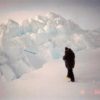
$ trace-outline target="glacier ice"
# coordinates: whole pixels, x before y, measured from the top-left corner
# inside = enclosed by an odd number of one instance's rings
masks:
[[[16,22],[12,20],[9,20],[7,24],[3,25],[4,24],[0,25],[0,72],[6,79],[10,80],[15,79],[21,76],[21,75],[29,70],[34,69],[40,68],[43,64],[52,59],[58,59],[62,57],[63,55],[64,47],[66,46],[70,47],[76,52],[84,49],[93,47],[95,48],[100,47],[99,40],[100,42],[100,32],[95,30],[93,31],[89,31],[81,29],[79,25],[75,23],[71,20],[67,20],[61,16],[56,14],[52,12],[51,12],[44,16],[42,16],[40,15],[30,20],[24,20],[21,25]],[[35,54],[30,53],[24,51],[27,50],[31,52],[35,52]]]

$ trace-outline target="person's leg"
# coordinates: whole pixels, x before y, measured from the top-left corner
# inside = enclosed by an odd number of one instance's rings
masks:
[[[75,82],[74,73],[73,74],[73,69],[69,69],[70,77],[72,82]]]
[[[67,77],[70,78],[70,75],[69,66],[67,62],[65,62],[65,65],[67,69]]]
[[[70,71],[67,67],[68,72],[67,73],[67,77],[70,78]]]

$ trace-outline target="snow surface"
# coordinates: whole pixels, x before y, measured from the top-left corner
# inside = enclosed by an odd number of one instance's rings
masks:
[[[5,80],[9,80],[8,81],[20,78],[24,73],[29,72],[31,71],[29,70],[35,70],[40,68],[49,61],[58,59],[62,58],[64,51],[65,46],[71,47],[74,51],[76,53],[77,53],[82,50],[97,48],[99,48],[100,46],[100,42],[99,44],[100,38],[100,32],[95,30],[93,31],[85,30],[81,29],[79,25],[75,23],[71,20],[67,20],[61,16],[51,12],[46,15],[42,16],[40,15],[35,17],[35,18],[28,20],[24,20],[21,25],[13,20],[9,19],[7,24],[1,24],[0,27],[0,70],[1,76],[5,78]],[[26,52],[26,51],[30,51],[31,52]]]
[[[14,80],[9,82],[4,80],[1,82],[2,90],[0,93],[2,93],[1,96],[2,99],[1,100],[36,100],[71,100],[99,100],[100,98],[100,58],[100,48],[98,49],[92,49],[81,51],[76,54],[76,63],[74,71],[76,79],[76,81],[75,83],[69,82],[69,81],[66,77],[67,71],[65,67],[64,63],[62,59],[54,60],[52,60],[44,65],[43,67],[37,70],[32,70],[28,73],[22,75],[21,78]]]

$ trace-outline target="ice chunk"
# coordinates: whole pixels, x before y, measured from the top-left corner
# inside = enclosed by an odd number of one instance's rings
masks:
[[[8,64],[2,64],[4,65],[0,65],[0,71],[3,76],[8,80],[11,80],[16,79],[16,75],[15,74]]]

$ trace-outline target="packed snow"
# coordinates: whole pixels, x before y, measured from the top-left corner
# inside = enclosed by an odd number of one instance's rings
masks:
[[[72,100],[99,100],[100,98],[100,77],[99,73],[100,69],[99,64],[100,66],[99,58],[100,60],[100,48],[98,49],[93,49],[95,50],[88,49],[90,50],[80,51],[76,56],[76,62],[74,71],[75,75],[76,81],[75,83],[70,82],[70,81],[67,77],[66,79],[67,71],[64,64],[64,63],[62,59],[52,60],[44,65],[43,67],[34,71],[32,70],[28,73],[22,75],[21,78],[9,82],[3,81],[2,81],[1,85],[3,89],[2,88],[1,95],[2,100],[42,100],[67,100],[65,99]]]

